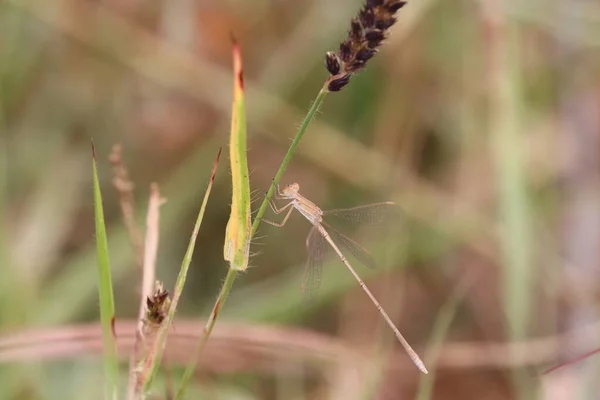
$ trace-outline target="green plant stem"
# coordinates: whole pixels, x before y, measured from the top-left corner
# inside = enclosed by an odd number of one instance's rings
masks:
[[[426,359],[426,364],[429,368],[429,374],[425,375],[421,373],[420,377],[416,400],[427,400],[431,399],[436,378],[437,368],[437,363],[441,350],[457,311],[459,304],[463,301],[468,289],[473,285],[473,279],[469,277],[463,279],[439,312],[432,330],[432,333],[428,343],[428,353]]]
[[[326,88],[327,82],[320,91],[304,119],[279,168],[259,209],[252,226],[252,237],[256,234],[258,227],[272,197],[275,191],[276,186],[278,185],[295,151],[295,150],[307,128],[323,101],[328,92]]]
[[[279,183],[294,153],[296,148],[327,94],[327,81],[321,89],[305,117],[280,166],[258,211],[252,226],[251,236],[255,236],[262,217],[265,213],[270,200],[273,196],[276,187]],[[214,305],[211,313],[195,351],[195,360],[199,360],[202,354],[222,308],[228,298],[230,291],[237,276],[238,271],[229,269],[223,285]],[[196,364],[191,364],[185,371],[182,377],[175,399],[182,400],[189,380],[193,374]]]
[[[233,269],[229,269],[224,283],[205,326],[201,337],[195,351],[195,355],[193,359],[198,360],[202,354],[209,337],[213,329],[221,309],[227,298],[239,271]],[[184,398],[185,393],[189,380],[193,374],[198,361],[195,362],[197,363],[189,364],[185,370],[180,383],[175,399],[180,400]]]

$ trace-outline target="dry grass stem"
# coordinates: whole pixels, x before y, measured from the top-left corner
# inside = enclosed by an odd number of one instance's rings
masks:
[[[309,361],[329,365],[353,359],[359,361],[365,356],[357,349],[348,347],[340,340],[330,336],[303,329],[266,326],[238,323],[223,322],[215,330],[212,340],[208,342],[206,357],[201,365],[211,372],[226,373],[257,370],[274,372],[280,365],[272,360]],[[509,369],[519,366],[545,366],[556,361],[563,353],[564,342],[577,341],[594,346],[594,338],[600,334],[600,322],[578,331],[512,343],[471,341],[446,343],[441,349],[436,369],[469,369],[484,368]],[[75,358],[88,354],[101,354],[102,348],[100,324],[82,324],[50,329],[22,331],[0,336],[0,363],[33,360],[53,360]],[[202,321],[192,320],[178,321],[177,329],[171,329],[165,354],[173,364],[183,365],[189,362],[197,341],[197,333],[203,326]],[[132,354],[137,321],[118,321],[115,326],[120,357]],[[391,367],[401,373],[412,371],[414,367],[399,348],[393,357]],[[520,354],[515,359],[511,354]]]
[[[128,171],[122,158],[122,148],[120,144],[114,145],[111,153],[109,159],[113,167],[113,172],[114,176],[112,182],[119,195],[119,202],[124,221],[134,250],[137,265],[140,271],[143,271],[144,253],[144,248],[142,238],[142,232],[136,219],[135,212],[134,183],[130,180]]]
[[[164,301],[168,300],[168,294],[159,282],[155,282],[156,260],[158,251],[160,219],[160,207],[166,200],[161,198],[158,185],[154,182],[151,187],[148,210],[146,221],[146,233],[143,260],[142,289],[133,351],[130,358],[128,395],[129,399],[137,398],[140,392],[137,363],[141,358],[141,345],[144,341],[144,347],[148,349],[148,343],[156,337],[151,334],[152,329],[147,329],[148,325],[153,326],[153,322],[158,321],[154,316],[163,312]],[[158,323],[162,322],[163,317]]]

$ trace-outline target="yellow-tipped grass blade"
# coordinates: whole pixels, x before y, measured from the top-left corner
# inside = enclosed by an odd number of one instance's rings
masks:
[[[232,182],[232,200],[230,217],[227,225],[224,249],[224,259],[229,262],[231,269],[242,271],[246,269],[248,265],[251,234],[251,221],[249,175],[246,155],[247,151],[246,144],[247,140],[243,73],[240,47],[234,39],[233,44],[234,76],[234,84],[230,141],[230,158]]]

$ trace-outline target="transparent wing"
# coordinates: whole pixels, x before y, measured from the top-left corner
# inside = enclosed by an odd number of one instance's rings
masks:
[[[335,209],[323,211],[323,216],[335,216],[353,222],[367,225],[378,226],[392,226],[401,223],[403,215],[402,210],[399,206],[392,202],[382,202],[349,208],[339,209]]]
[[[373,257],[371,256],[365,248],[349,237],[343,234],[328,224],[323,222],[322,224],[333,240],[347,250],[361,263],[366,266],[372,268],[376,268],[377,264]],[[317,231],[317,234],[321,235]]]
[[[305,269],[304,280],[302,285],[302,289],[306,302],[311,303],[315,298],[321,283],[322,273],[322,264],[325,252],[325,240],[315,225],[308,234],[306,241],[306,245],[308,253],[308,261]]]

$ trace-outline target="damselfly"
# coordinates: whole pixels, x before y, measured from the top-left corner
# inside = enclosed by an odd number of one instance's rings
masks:
[[[325,222],[322,217],[329,215],[335,215],[350,220],[358,220],[373,224],[383,224],[389,216],[397,212],[397,206],[391,202],[377,203],[345,209],[324,211],[299,193],[300,186],[296,183],[292,183],[281,190],[278,185],[275,198],[279,200],[290,200],[286,205],[279,207],[272,201],[268,202],[272,209],[277,215],[287,210],[282,222],[278,223],[263,219],[263,221],[277,227],[282,227],[287,221],[293,209],[299,211],[313,226],[305,240],[309,255],[304,279],[303,290],[313,292],[320,283],[321,267],[325,250],[325,240],[330,245],[374,304],[414,363],[422,372],[427,373],[425,365],[394,324],[388,315],[332,239],[332,236],[358,260],[362,263],[371,267],[375,266],[375,261],[360,245]]]

